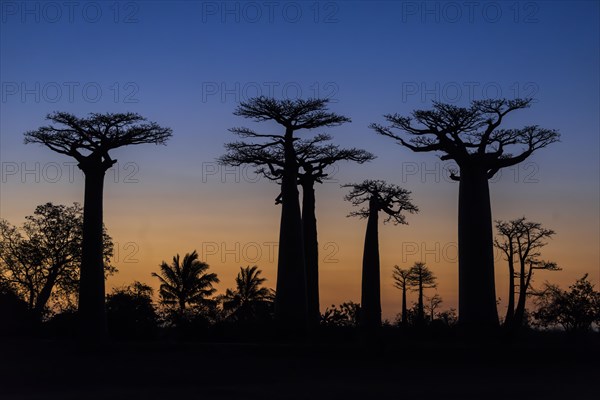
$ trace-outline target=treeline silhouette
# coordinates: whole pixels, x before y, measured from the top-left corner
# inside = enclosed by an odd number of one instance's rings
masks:
[[[245,127],[229,129],[241,140],[225,144],[226,152],[218,161],[227,165],[249,165],[281,187],[274,203],[281,206],[276,290],[266,288],[257,266],[240,267],[235,289],[228,289],[223,296],[214,296],[219,277],[193,251],[182,258],[177,254],[170,265],[163,262],[153,275],[160,283],[157,305],[153,303],[152,289],[139,281],[105,295],[105,277],[116,270],[109,265],[113,246],[103,224],[103,184],[105,171],[116,162],[108,153],[119,147],[144,143],[165,144],[172,135],[172,131],[135,113],[93,114],[83,119],[61,111],[47,116],[51,124],[25,133],[25,143],[39,143],[56,152],[75,158],[85,175],[84,206],[40,206],[20,230],[2,220],[2,243],[0,248],[2,300],[5,321],[15,321],[14,326],[34,325],[77,316],[77,335],[90,341],[104,338],[109,328],[112,334],[149,334],[157,329],[173,328],[179,334],[219,325],[272,327],[280,335],[305,336],[324,326],[336,325],[374,331],[389,323],[381,320],[378,214],[383,211],[387,223],[406,224],[406,214],[419,212],[408,190],[377,179],[342,186],[351,189],[345,199],[362,208],[349,214],[367,219],[363,257],[360,305],[349,302],[320,312],[315,184],[327,178],[326,168],[339,161],[370,162],[376,156],[358,148],[344,149],[330,143],[333,137],[325,133],[307,136],[309,131],[348,124],[351,118],[329,111],[327,99],[288,100],[260,97],[241,102],[233,114],[259,123],[270,122],[280,127],[280,132],[264,132]],[[369,128],[414,152],[439,152],[442,160],[454,160],[459,168],[450,177],[459,182],[459,210],[458,217],[459,271],[458,326],[469,331],[495,330],[499,325],[494,277],[493,246],[497,246],[506,257],[509,271],[509,307],[502,325],[517,329],[527,325],[526,298],[534,295],[540,308],[532,315],[541,326],[561,325],[566,329],[586,330],[599,321],[600,298],[585,276],[567,292],[548,284],[541,291],[532,288],[534,270],[558,270],[556,263],[540,260],[540,250],[554,232],[524,218],[496,223],[498,235],[494,242],[488,182],[500,169],[522,162],[538,150],[560,140],[558,132],[533,125],[518,129],[499,128],[509,113],[530,107],[531,99],[474,100],[468,108],[435,102],[430,110],[414,110],[411,115],[385,114],[388,125],[372,124]],[[401,326],[455,325],[454,312],[435,313],[442,301],[438,294],[427,298],[423,291],[436,286],[434,275],[422,262],[408,269],[394,268],[394,283],[402,291],[402,311],[397,323]],[[407,291],[418,292],[416,305],[409,309],[406,303]],[[27,310],[31,318],[23,318],[19,310]],[[63,311],[53,314],[53,306]]]

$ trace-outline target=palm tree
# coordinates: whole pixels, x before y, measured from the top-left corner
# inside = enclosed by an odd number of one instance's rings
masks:
[[[152,272],[152,276],[158,278],[161,284],[159,290],[161,302],[168,306],[175,306],[181,314],[185,313],[187,306],[201,305],[207,302],[207,297],[211,296],[216,290],[212,285],[218,283],[219,279],[215,273],[207,273],[209,266],[208,264],[199,260],[197,252],[195,250],[191,253],[185,255],[181,264],[179,254],[173,257],[173,263],[170,265],[163,261],[160,266],[160,275]]]
[[[223,309],[232,313],[230,314],[239,320],[247,320],[256,316],[259,308],[270,305],[274,299],[274,290],[261,286],[267,279],[260,277],[261,272],[256,265],[254,266],[240,267],[240,271],[236,278],[236,290],[227,289],[223,299]]]

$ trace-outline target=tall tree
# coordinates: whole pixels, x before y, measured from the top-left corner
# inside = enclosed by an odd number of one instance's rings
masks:
[[[502,239],[496,238],[494,240],[494,245],[502,251],[507,262],[509,273],[508,306],[504,320],[504,326],[513,326],[515,303],[515,247],[516,245],[515,240],[517,233],[516,224],[500,221],[496,221],[496,228]]]
[[[422,262],[416,262],[410,270],[410,279],[413,287],[416,287],[413,290],[418,292],[417,313],[417,322],[420,323],[424,322],[425,318],[424,303],[424,289],[433,288],[437,288],[436,278],[431,270]]]
[[[47,311],[51,298],[54,307],[58,304],[70,305],[78,290],[83,221],[82,207],[77,203],[67,206],[48,203],[36,207],[34,214],[25,217],[26,221],[21,228],[14,227],[5,220],[0,220],[0,275],[24,298],[37,321],[41,321]],[[113,242],[104,229],[103,234],[103,260],[105,277],[117,271],[110,263],[113,252]]]
[[[279,134],[270,134],[260,133],[248,128],[232,128],[230,131],[245,139],[251,139],[257,142],[246,142],[242,141],[226,144],[228,154],[221,158],[221,162],[231,165],[252,164],[260,167],[267,165],[270,174],[281,180],[281,193],[277,200],[282,205],[281,216],[275,304],[276,319],[283,328],[294,330],[304,330],[308,321],[308,306],[304,239],[298,189],[300,165],[297,156],[295,143],[299,138],[295,136],[296,131],[338,126],[351,120],[350,119],[327,110],[328,99],[288,100],[280,100],[264,97],[259,97],[240,103],[233,115],[245,117],[257,122],[272,121],[284,127],[284,132]],[[273,156],[282,161],[277,163],[273,162]]]
[[[407,292],[412,286],[412,280],[411,269],[403,269],[396,265],[393,268],[393,278],[395,287],[401,290],[402,294],[402,310],[401,325],[406,326],[408,322],[407,294]]]
[[[527,298],[531,291],[532,276],[535,270],[542,270],[557,271],[561,269],[556,263],[539,259],[541,248],[547,245],[546,240],[551,238],[556,233],[552,230],[544,228],[540,223],[529,221],[524,217],[509,221],[496,221],[496,227],[501,238],[495,238],[495,244],[505,255],[509,264],[509,290],[512,290],[512,305],[511,301],[511,295],[509,291],[509,308],[513,306],[513,311],[507,311],[506,327],[522,327],[524,317]],[[518,300],[515,305],[514,296],[515,286],[518,287]],[[514,257],[518,260],[518,271],[514,271]],[[513,282],[518,277],[518,285]],[[508,318],[509,314],[513,315]]]
[[[350,193],[345,196],[345,200],[349,201],[355,206],[367,205],[356,211],[351,212],[348,216],[356,216],[368,219],[364,245],[362,276],[360,322],[361,327],[369,329],[378,328],[381,324],[380,273],[380,266],[378,232],[378,215],[381,210],[386,214],[384,224],[391,221],[395,224],[407,224],[404,212],[413,213],[418,212],[418,208],[412,204],[411,192],[396,185],[390,184],[380,180],[366,180],[359,184],[349,184],[341,186],[351,188]]]
[[[440,160],[454,160],[459,168],[459,174],[452,173],[450,178],[459,181],[458,237],[459,247],[459,319],[462,326],[479,327],[498,327],[494,275],[493,242],[492,222],[488,180],[494,176],[499,170],[522,162],[537,150],[560,140],[557,131],[533,125],[518,129],[498,129],[507,115],[513,111],[530,107],[532,99],[488,99],[475,101],[467,108],[435,102],[432,110],[415,110],[410,117],[393,114],[384,115],[390,126],[375,124],[370,125],[377,133],[391,138],[414,152],[441,152]],[[508,153],[510,147],[523,146],[518,155]],[[396,129],[409,135],[410,139],[397,134]]]
[[[56,112],[45,117],[55,125],[44,126],[25,133],[25,143],[36,143],[44,145],[54,151],[74,158],[85,175],[84,212],[80,288],[79,293],[79,313],[82,335],[88,338],[102,338],[106,332],[105,289],[102,236],[103,232],[103,193],[105,172],[118,161],[110,158],[109,151],[125,146],[149,143],[158,144],[165,144],[172,134],[171,129],[160,126],[153,122],[146,122],[146,118],[134,113],[108,113],[104,114],[92,113],[88,118],[79,118],[66,112]]]
[[[239,321],[247,321],[255,318],[259,315],[261,311],[268,309],[274,298],[274,290],[263,286],[266,278],[260,276],[261,272],[256,265],[254,266],[240,267],[240,271],[236,277],[236,289],[227,289],[225,294],[222,298],[223,309],[231,313],[234,318]]]
[[[318,326],[321,318],[319,296],[319,280],[318,239],[316,213],[315,183],[321,183],[329,177],[328,168],[340,161],[352,161],[360,164],[373,160],[375,156],[364,150],[353,148],[345,149],[328,142],[333,138],[327,134],[320,134],[308,139],[299,139],[294,144],[297,160],[300,167],[298,171],[298,182],[302,189],[302,210],[301,214],[305,252],[305,261],[307,285],[307,298],[309,323],[313,327]],[[250,151],[246,148],[242,151],[236,146],[232,146],[229,153],[222,157],[221,162],[227,165],[253,164],[258,167],[257,172],[272,180],[281,181],[282,173],[285,161],[282,146],[263,149],[254,149]],[[280,196],[275,203],[280,203]]]
[[[318,239],[316,215],[315,183],[321,183],[328,177],[327,168],[340,161],[352,161],[361,164],[374,159],[374,155],[366,151],[357,148],[341,149],[336,145],[331,144],[320,146],[316,142],[306,144],[299,149],[299,165],[303,168],[299,175],[299,183],[302,188],[302,217],[306,264],[307,290],[309,320],[313,326],[318,326],[320,321],[319,286],[319,270]],[[330,140],[329,135],[320,135],[322,140]]]
[[[189,306],[203,305],[209,296],[213,295],[216,291],[212,284],[218,283],[219,279],[215,273],[208,273],[209,265],[198,259],[198,254],[195,250],[191,253],[187,253],[181,261],[179,254],[174,256],[171,265],[163,261],[160,265],[160,273],[153,272],[151,275],[159,279],[160,283],[159,293],[162,304],[167,306],[176,308],[180,316],[184,316]]]

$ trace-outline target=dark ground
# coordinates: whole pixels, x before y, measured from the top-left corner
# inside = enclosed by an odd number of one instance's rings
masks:
[[[2,339],[0,350],[0,399],[241,399],[442,399],[560,399],[577,400],[600,399],[600,338],[595,336],[574,340],[512,341],[492,340],[475,344],[471,341],[457,340],[438,342],[407,339],[405,343],[381,341],[369,346],[352,342],[317,344],[288,343],[268,344],[196,343],[149,342],[145,343],[110,343],[94,347],[73,343],[35,339]]]

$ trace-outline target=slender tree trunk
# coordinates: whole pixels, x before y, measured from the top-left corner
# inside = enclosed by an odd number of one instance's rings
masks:
[[[81,336],[90,339],[100,339],[107,333],[105,309],[105,284],[103,254],[103,188],[105,171],[104,167],[82,168],[85,175],[84,218],[83,224],[82,257],[79,293],[79,316],[81,324]]]
[[[285,161],[281,187],[282,211],[281,216],[275,306],[275,313],[276,319],[282,328],[300,333],[306,328],[307,318],[306,276],[301,216],[297,184],[298,166],[293,145],[293,133],[292,129],[287,129],[285,137],[284,152]]]
[[[319,325],[320,317],[319,292],[319,271],[317,226],[315,208],[315,200],[314,181],[308,179],[302,184],[303,192],[302,217],[305,252],[307,291],[308,314],[309,324],[312,328]]]
[[[420,323],[424,322],[424,309],[423,288],[422,275],[419,276],[418,295],[418,322]]]
[[[460,173],[458,230],[459,252],[459,321],[462,326],[473,329],[491,327],[497,327],[499,323],[496,304],[494,270],[492,224],[490,200],[487,174],[485,169],[476,166],[461,167]]]
[[[406,294],[407,290],[406,285],[406,281],[402,290],[402,326],[406,326],[408,321],[407,318],[407,298]]]
[[[373,196],[369,203],[369,214],[364,245],[362,277],[361,310],[360,326],[366,328],[378,328],[381,324],[380,278],[380,265],[378,239],[378,213],[379,211],[376,198]]]
[[[515,311],[514,320],[514,327],[518,328],[522,327],[523,323],[526,303],[527,291],[530,282],[532,270],[529,270],[526,279],[525,276],[525,261],[521,261],[521,270],[519,286],[519,296],[517,304]]]
[[[504,327],[511,327],[514,321],[515,303],[515,293],[514,270],[514,260],[512,255],[509,255],[508,263],[509,271],[509,289],[508,306],[507,311],[504,322]]]

